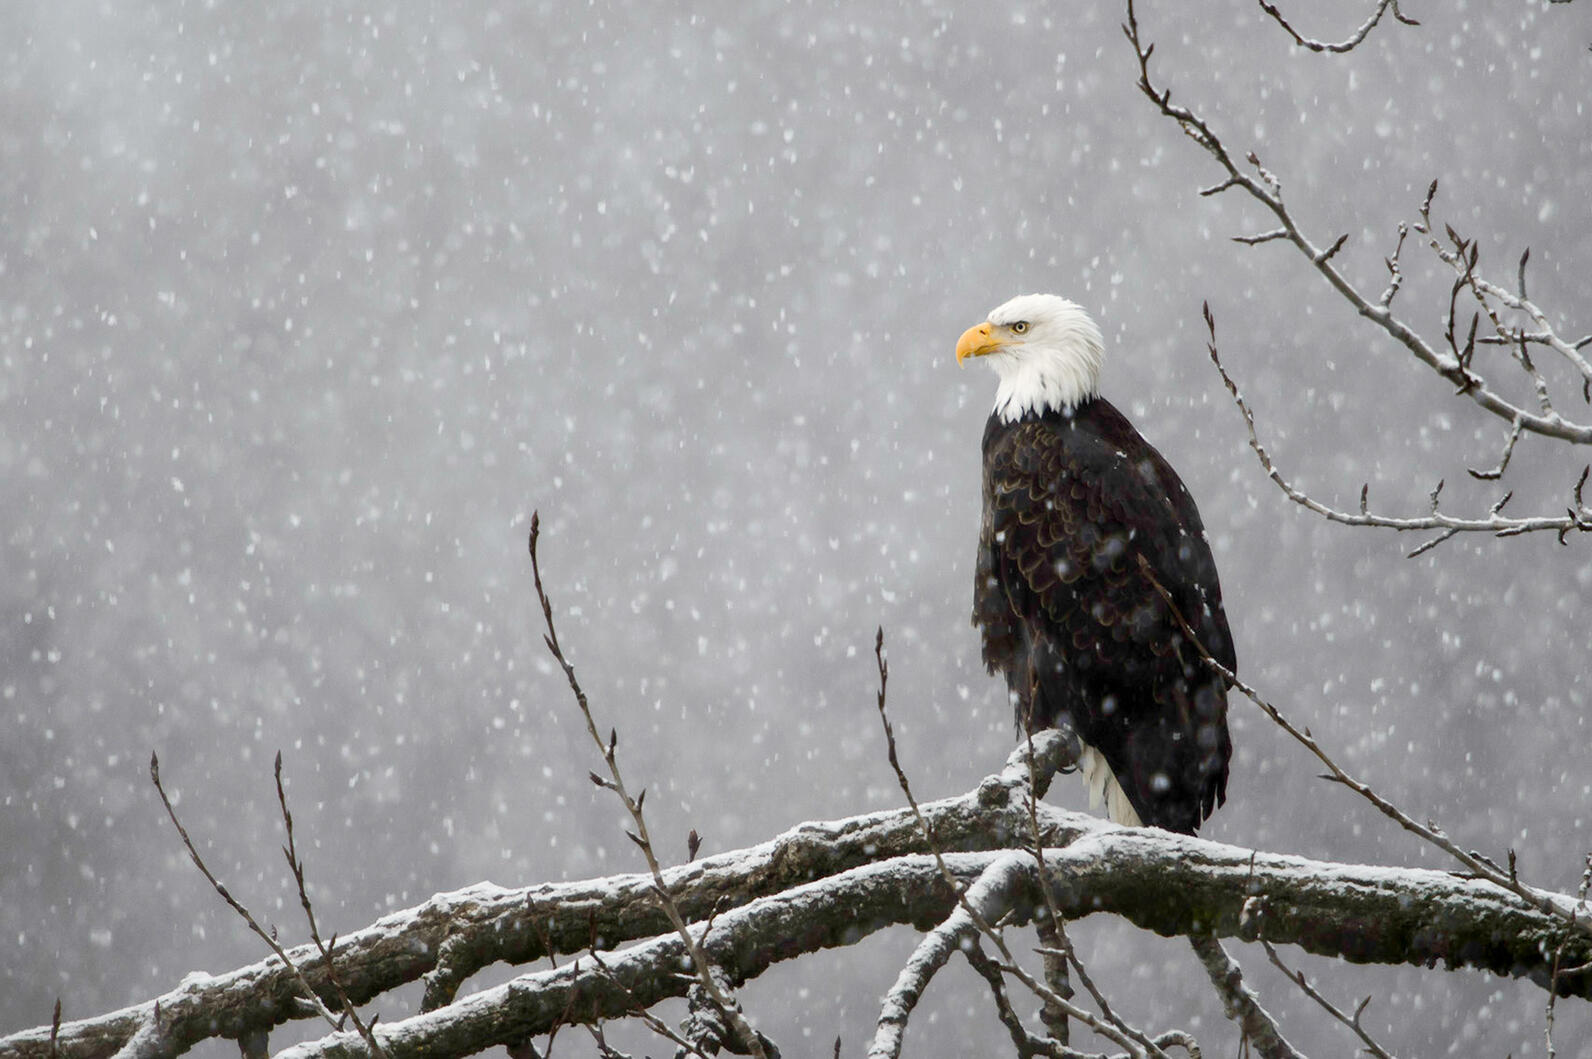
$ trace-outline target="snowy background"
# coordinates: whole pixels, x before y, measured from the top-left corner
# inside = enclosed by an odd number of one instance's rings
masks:
[[[0,6],[0,1032],[100,1012],[264,955],[184,858],[147,778],[152,749],[210,863],[257,912],[297,939],[303,929],[281,856],[270,761],[282,749],[314,894],[326,929],[347,931],[443,889],[600,875],[639,867],[612,800],[585,779],[597,758],[542,647],[524,542],[534,508],[563,639],[672,860],[696,827],[709,853],[757,842],[799,822],[899,804],[873,709],[872,631],[885,626],[901,755],[923,797],[963,792],[1002,761],[1013,736],[1003,692],[981,671],[969,611],[981,431],[995,378],[953,363],[955,337],[1012,293],[1063,292],[1095,312],[1110,344],[1105,390],[1182,471],[1210,526],[1244,673],[1379,789],[1494,857],[1514,847],[1529,878],[1570,890],[1592,836],[1587,541],[1461,539],[1409,561],[1416,540],[1329,525],[1294,508],[1260,473],[1204,352],[1203,299],[1281,466],[1324,499],[1418,513],[1438,477],[1454,510],[1484,511],[1496,494],[1464,473],[1494,464],[1504,431],[1351,313],[1289,248],[1228,241],[1271,224],[1238,198],[1199,199],[1215,167],[1139,96],[1117,5],[886,3],[523,4],[63,2]],[[1379,292],[1396,227],[1441,175],[1436,216],[1477,237],[1501,280],[1530,245],[1532,293],[1572,338],[1585,333],[1592,258],[1592,10],[1584,3],[1409,3],[1423,27],[1384,26],[1347,58],[1305,54],[1246,1],[1144,9],[1160,79],[1273,169],[1320,243],[1350,232],[1344,267]],[[1231,800],[1204,832],[1219,840],[1334,859],[1446,866],[1341,789],[1238,699]],[[1300,957],[1345,1002],[1376,990],[1369,1022],[1407,1054],[1543,1054],[1541,990],[1479,975],[1343,967]],[[790,1055],[860,1048],[913,935],[905,930],[777,969],[747,991],[748,1008]],[[1076,930],[1097,976],[1129,1016],[1194,1030],[1220,1055],[1234,1038],[1187,947],[1100,922]],[[981,982],[955,966],[931,989],[911,1043],[921,1056],[1006,1046]],[[1524,441],[1510,471],[1519,510],[1560,511],[1586,455]],[[1345,1054],[1352,1044],[1246,949],[1252,977],[1304,1046]],[[1448,285],[1411,246],[1404,313],[1438,338]],[[1297,5],[1306,31],[1345,37],[1370,4]],[[1560,1009],[1560,1043],[1592,1033],[1587,1004]]]

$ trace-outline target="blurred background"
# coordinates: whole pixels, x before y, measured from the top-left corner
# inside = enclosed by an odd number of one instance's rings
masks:
[[[562,638],[672,861],[695,827],[708,854],[758,842],[798,823],[900,804],[874,709],[873,631],[885,628],[900,754],[922,798],[961,793],[999,765],[1014,740],[1008,707],[968,625],[982,430],[995,377],[953,362],[955,337],[1010,294],[1053,290],[1090,308],[1109,341],[1104,390],[1176,465],[1200,504],[1217,553],[1243,674],[1382,793],[1545,886],[1574,890],[1592,835],[1587,739],[1589,542],[1468,537],[1406,560],[1420,539],[1331,525],[1292,506],[1262,474],[1204,349],[1203,299],[1280,467],[1324,501],[1418,514],[1439,478],[1448,508],[1482,514],[1501,491],[1465,474],[1495,464],[1506,431],[1356,316],[1290,248],[1229,241],[1274,224],[1236,196],[1199,198],[1217,168],[1139,95],[1120,4],[898,2],[224,4],[63,2],[0,6],[0,1034],[100,1012],[263,957],[263,949],[188,863],[147,778],[151,750],[209,862],[241,899],[295,940],[305,933],[282,857],[270,762],[281,749],[313,897],[328,933],[485,878],[507,886],[639,869],[615,802],[585,778],[598,759],[541,640],[524,541],[534,509]],[[1310,55],[1244,0],[1141,8],[1159,78],[1241,151],[1256,149],[1320,244],[1348,232],[1342,267],[1375,296],[1397,231],[1440,176],[1435,217],[1480,240],[1482,268],[1506,284],[1529,245],[1531,292],[1569,339],[1585,334],[1592,259],[1592,18],[1585,4],[1414,4],[1348,57]],[[1449,867],[1343,789],[1236,697],[1231,799],[1203,833],[1226,842],[1337,860]],[[1544,1054],[1542,990],[1477,974],[1355,967],[1294,956],[1341,1003],[1376,993],[1366,1024],[1405,1053]],[[904,929],[774,969],[744,997],[758,1024],[792,1054],[860,1050],[914,934]],[[1116,1005],[1154,1029],[1189,1028],[1219,1054],[1236,1040],[1187,945],[1088,920],[1075,938]],[[934,983],[908,1043],[921,1056],[1007,1048],[981,979],[955,964]],[[1587,456],[1527,438],[1513,455],[1511,510],[1561,512]],[[1255,985],[1307,1050],[1353,1046],[1251,949],[1238,949]],[[1450,280],[1412,237],[1398,309],[1439,341]],[[1349,35],[1371,4],[1297,5],[1300,29],[1329,40]],[[1587,420],[1577,383],[1542,356],[1568,416]],[[1592,1033],[1586,1003],[1558,1010],[1561,1046]],[[1531,394],[1493,349],[1477,361],[1529,404]],[[1082,808],[1082,785],[1061,783],[1052,798]]]

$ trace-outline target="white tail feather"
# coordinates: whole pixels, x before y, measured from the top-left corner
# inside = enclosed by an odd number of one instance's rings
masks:
[[[1089,804],[1091,809],[1097,809],[1105,802],[1108,817],[1114,822],[1128,826],[1143,826],[1127,795],[1102,755],[1086,744],[1078,761],[1079,771],[1089,792]]]

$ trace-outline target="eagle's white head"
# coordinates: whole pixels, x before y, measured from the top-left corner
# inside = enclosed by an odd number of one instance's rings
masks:
[[[1000,377],[994,411],[1008,423],[1030,412],[1067,411],[1097,394],[1103,355],[1103,341],[1099,328],[1080,306],[1062,297],[1045,293],[1016,296],[990,312],[986,321],[963,332],[956,349],[958,363],[969,357],[985,357]]]

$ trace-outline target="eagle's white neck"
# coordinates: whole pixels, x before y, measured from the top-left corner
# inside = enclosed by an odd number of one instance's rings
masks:
[[[995,355],[988,358],[1000,377],[994,409],[1004,422],[1012,422],[1032,412],[1042,414],[1047,410],[1067,411],[1097,395],[1103,351],[1097,341],[1088,341],[1086,336],[1074,333],[1072,343],[1054,347],[1027,347],[1018,354]]]

